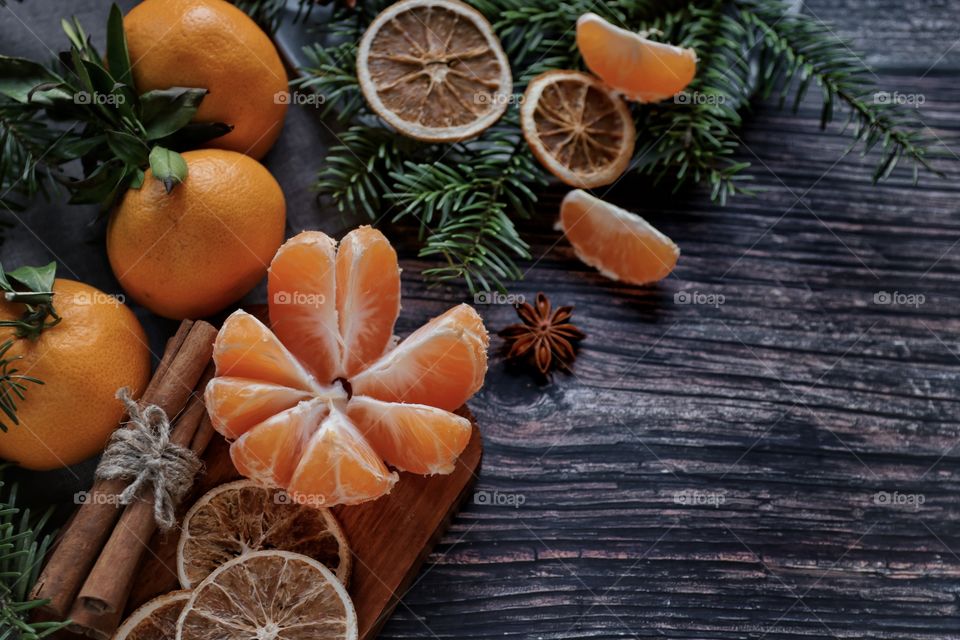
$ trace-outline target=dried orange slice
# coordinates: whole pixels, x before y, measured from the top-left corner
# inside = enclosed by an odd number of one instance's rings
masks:
[[[233,558],[260,550],[275,549],[296,552],[313,558],[331,570],[344,586],[348,583],[352,565],[352,557],[345,537],[337,521],[329,510],[311,508],[296,504],[286,492],[260,486],[248,479],[222,485],[208,492],[197,501],[184,517],[177,555],[178,576],[184,589],[189,589],[198,584],[217,568]]]
[[[520,112],[523,134],[534,155],[550,172],[565,183],[575,187],[591,188],[612,183],[628,168],[634,149],[636,134],[634,123],[629,110],[623,100],[597,79],[587,74],[574,71],[549,71],[535,77],[528,86]]]
[[[586,13],[577,20],[576,37],[577,45],[587,67],[608,85],[621,92],[629,99],[641,102],[657,102],[670,97],[683,90],[692,80],[696,71],[696,55],[693,49],[679,47],[650,40],[641,35],[615,26],[593,13]]]
[[[170,640],[175,637],[177,622],[182,611],[191,594],[189,590],[182,590],[167,593],[147,602],[133,612],[117,630],[111,640]]]
[[[512,90],[512,79],[508,60],[488,21],[476,9],[456,0],[403,0],[388,7],[374,19],[360,41],[357,56],[357,73],[361,89],[371,108],[382,118],[401,133],[417,139],[433,142],[451,142],[473,137],[496,122],[507,108]]]
[[[194,589],[178,621],[176,635],[177,640],[248,640],[252,639],[289,640],[355,640],[358,636],[356,613],[345,589],[330,570],[312,558],[287,551],[267,550],[246,554],[229,561],[214,571]]]
[[[226,318],[213,347],[217,374],[205,390],[206,406],[216,430],[233,441],[229,453],[238,472],[266,487],[285,489],[298,504],[319,507],[371,501],[389,492],[399,478],[383,461],[397,469],[426,474],[451,473],[473,430],[469,422],[451,413],[481,388],[487,367],[488,334],[478,313],[467,305],[460,305],[435,318],[391,349],[393,329],[400,307],[400,279],[396,253],[381,233],[366,226],[351,232],[338,244],[321,232],[307,231],[289,240],[276,254],[269,271],[270,314],[273,330],[242,310]]]
[[[573,190],[562,200],[559,227],[572,245],[578,257],[585,263],[596,268],[604,275],[612,279],[638,285],[646,284],[663,279],[675,268],[681,250],[667,237],[639,216],[601,200],[581,190]]]

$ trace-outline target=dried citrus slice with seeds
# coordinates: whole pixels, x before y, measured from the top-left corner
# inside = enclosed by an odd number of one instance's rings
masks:
[[[674,242],[638,215],[601,200],[581,190],[572,190],[562,201],[558,229],[562,230],[572,245],[578,258],[611,279],[641,285],[661,280],[671,273],[679,260],[680,250]]]
[[[456,0],[403,0],[388,7],[375,18],[361,39],[357,54],[357,72],[361,90],[372,109],[389,124],[405,135],[429,142],[451,142],[473,137],[496,122],[507,108],[512,90],[512,79],[508,60],[488,21],[476,9]]]
[[[585,73],[559,70],[546,72],[535,77],[528,86],[520,112],[523,134],[533,153],[548,170],[565,183],[575,187],[592,188],[612,183],[627,169],[633,154],[636,134],[633,119],[624,101],[599,80]]]
[[[670,97],[683,90],[692,80],[696,71],[696,55],[693,49],[679,47],[669,44],[652,41],[641,35],[613,25],[594,13],[586,13],[578,19],[576,27],[577,45],[587,67],[611,87],[623,93],[628,99],[644,102],[657,102]]]
[[[311,557],[330,569],[344,585],[348,584],[352,565],[352,557],[345,537],[336,519],[329,510],[297,505],[290,496],[281,490],[265,488],[249,480],[242,480],[222,485],[208,492],[197,501],[185,516],[177,551],[177,570],[181,584],[186,590],[195,586],[221,565],[236,557],[260,550],[275,549],[290,551]]]
[[[177,622],[182,611],[191,594],[189,590],[181,590],[167,593],[151,600],[134,611],[117,630],[111,640],[170,640],[175,637]]]
[[[246,554],[229,561],[214,571],[195,588],[178,621],[176,635],[177,640],[318,640],[355,640],[358,636],[356,612],[346,590],[331,571],[312,558],[287,551],[268,550]]]

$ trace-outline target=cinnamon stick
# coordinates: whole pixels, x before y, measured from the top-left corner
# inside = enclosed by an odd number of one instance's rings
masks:
[[[49,600],[47,604],[39,609],[39,616],[46,619],[65,619],[87,574],[93,566],[121,513],[115,498],[125,487],[123,480],[96,480],[86,500],[76,512],[69,525],[62,533],[31,593],[33,599]],[[176,415],[187,402],[211,357],[216,330],[209,323],[184,321],[173,338],[169,341],[158,369],[141,400],[146,403],[159,405],[168,415]]]
[[[154,500],[152,495],[147,495],[127,506],[80,591],[76,605],[96,614],[108,614],[122,612],[131,588],[139,562],[157,526],[154,516]],[[202,376],[195,393],[172,429],[170,442],[189,448],[206,412],[202,394],[207,383],[214,375],[212,363]]]
[[[202,456],[210,442],[215,431],[208,413],[203,418],[190,446],[191,450],[198,456]]]

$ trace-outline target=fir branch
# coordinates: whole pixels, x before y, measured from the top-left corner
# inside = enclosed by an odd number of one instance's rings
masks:
[[[77,137],[53,127],[40,120],[41,110],[38,106],[0,98],[0,206],[13,210],[23,209],[23,200],[38,193],[47,196],[56,185],[54,178],[57,164],[65,159],[60,149]]]
[[[361,211],[372,220],[377,220],[383,212],[383,197],[391,188],[390,175],[401,169],[404,161],[417,145],[416,141],[401,137],[384,127],[358,124],[339,136],[340,144],[331,148],[328,153],[327,164],[321,172],[315,186],[316,190],[330,197],[340,212]]]
[[[32,610],[46,603],[42,600],[31,600],[29,594],[38,577],[42,561],[52,544],[52,533],[43,532],[53,511],[48,510],[38,518],[32,518],[29,509],[21,510],[17,504],[17,485],[6,487],[0,479],[0,640],[39,640],[67,627],[68,622],[29,622],[29,615]]]
[[[778,89],[782,105],[792,91],[794,96],[793,107],[795,112],[811,83],[819,84],[822,94],[821,127],[825,128],[831,121],[838,101],[850,110],[845,130],[850,129],[854,140],[848,151],[860,144],[865,155],[880,144],[882,158],[873,175],[874,182],[887,178],[902,157],[913,163],[914,181],[918,180],[920,167],[938,173],[928,161],[928,143],[919,133],[922,125],[908,109],[891,101],[881,102],[876,99],[877,87],[869,79],[870,71],[856,54],[817,19],[802,13],[789,13],[785,4],[779,0],[736,0],[739,16],[745,25],[756,29],[762,41],[765,64],[761,79],[760,93],[766,97]]]
[[[356,63],[357,43],[353,40],[336,46],[326,47],[317,44],[303,49],[309,65],[303,69],[304,75],[293,82],[293,86],[312,91],[323,98],[324,108],[319,116],[325,117],[332,112],[342,124],[348,122],[369,111],[360,89],[356,73]]]
[[[733,17],[723,10],[721,1],[708,8],[688,6],[651,23],[650,28],[657,31],[662,39],[698,51],[698,72],[688,88],[667,102],[637,107],[637,129],[646,132],[635,154],[634,163],[638,171],[652,176],[655,182],[672,182],[674,192],[691,183],[705,183],[710,187],[712,199],[725,203],[726,199],[739,191],[750,193],[741,183],[750,178],[741,173],[751,164],[734,158],[740,143],[735,131],[742,125],[740,110],[749,102],[750,65],[744,56],[744,45],[750,41],[748,31]]]

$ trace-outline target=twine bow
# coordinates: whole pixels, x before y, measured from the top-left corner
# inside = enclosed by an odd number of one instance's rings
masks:
[[[165,411],[153,404],[142,406],[132,399],[128,388],[124,387],[117,391],[116,397],[124,404],[129,415],[130,427],[116,430],[104,452],[96,473],[97,477],[104,480],[115,479],[131,480],[130,484],[119,495],[119,502],[124,505],[130,505],[142,490],[147,490],[148,484],[152,486],[154,502],[154,519],[162,530],[170,529],[175,524],[175,507],[190,488],[194,477],[201,467],[201,462],[191,450],[170,441],[171,426]]]

